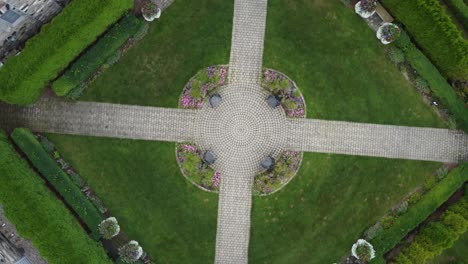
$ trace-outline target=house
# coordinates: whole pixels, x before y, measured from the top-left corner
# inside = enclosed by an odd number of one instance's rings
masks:
[[[4,59],[18,52],[26,41],[28,39],[36,33],[43,24],[49,22],[53,17],[59,13],[69,0],[0,0],[0,60]]]

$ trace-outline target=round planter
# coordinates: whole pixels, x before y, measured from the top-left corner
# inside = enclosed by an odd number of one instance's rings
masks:
[[[375,14],[376,10],[374,8],[374,10],[370,12],[362,8],[362,4],[360,0],[355,6],[355,12],[363,18],[368,18]]]

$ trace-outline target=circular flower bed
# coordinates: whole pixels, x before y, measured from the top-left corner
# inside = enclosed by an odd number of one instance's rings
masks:
[[[360,262],[365,263],[369,262],[371,259],[375,258],[375,251],[373,247],[370,243],[363,239],[359,239],[355,244],[353,244],[351,252],[354,257],[360,261]]]
[[[368,18],[373,15],[376,11],[377,4],[377,0],[362,0],[355,4],[355,12],[363,18]]]
[[[204,162],[202,158],[202,154],[197,146],[193,144],[189,143],[176,143],[176,153],[177,161],[183,175],[196,186],[204,190],[209,192],[218,191],[221,178],[220,172],[214,170]]]
[[[285,111],[288,117],[295,117],[304,118],[306,115],[306,108],[304,99],[302,94],[293,81],[283,73],[270,69],[264,69],[262,77],[262,86],[268,91],[277,97],[280,101],[281,105]]]
[[[380,26],[376,33],[377,38],[380,39],[382,43],[386,45],[394,41],[399,38],[401,30],[400,29],[397,25],[390,23],[385,23],[381,26]]]
[[[179,107],[183,108],[196,109],[200,109],[203,105],[204,98],[208,95],[212,94],[217,88],[224,85],[227,81],[227,66],[223,65],[219,65],[215,66],[211,66],[205,69],[201,70],[193,77],[190,80],[185,86],[180,97],[179,102]]]
[[[205,162],[202,157],[203,153],[197,146],[191,143],[176,143],[176,158],[181,171],[184,177],[201,189],[210,192],[218,192],[222,176],[220,172],[216,171]],[[198,72],[184,87],[179,100],[179,107],[189,109],[200,109],[210,96],[216,94],[218,88],[227,83],[227,66],[223,65],[211,66]],[[284,151],[277,157],[275,157],[275,164],[273,168],[265,171],[256,175],[254,179],[253,192],[254,195],[267,195],[279,190],[289,182],[296,174],[300,166],[303,156],[303,152],[288,151]],[[288,117],[293,118],[305,118],[306,114],[306,105],[302,94],[295,83],[283,73],[270,69],[264,69],[262,76],[262,87],[277,98]]]
[[[150,22],[160,17],[161,13],[161,9],[159,8],[158,7],[155,1],[156,0],[145,0],[142,5],[142,7],[141,9],[143,18],[147,21]]]

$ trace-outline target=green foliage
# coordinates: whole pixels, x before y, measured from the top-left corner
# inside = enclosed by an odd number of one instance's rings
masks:
[[[33,103],[39,96],[48,83],[53,79],[92,42],[128,10],[133,6],[133,1],[127,0],[116,1],[112,0],[82,0],[73,1],[62,10],[50,23],[43,26],[40,32],[28,41],[20,55],[10,58],[0,72],[0,84],[1,82],[0,98],[10,103],[25,105]]]
[[[420,91],[426,94],[429,94],[430,92],[430,90],[428,82],[423,78],[419,76],[417,76],[414,80],[413,82],[416,88]]]
[[[468,5],[466,1],[464,0],[444,0],[444,1],[455,14],[458,19],[466,30],[468,30]]]
[[[403,23],[419,45],[429,57],[448,78],[466,80],[468,75],[468,42],[463,37],[461,33],[453,23],[444,9],[440,4],[438,0],[415,0],[411,1],[389,0],[383,0],[382,2],[387,9],[399,20]]]
[[[441,217],[440,221],[435,222],[431,222],[425,226],[421,227],[420,231],[416,236],[415,241],[402,251],[400,255],[395,258],[394,263],[407,263],[406,258],[414,263],[425,263],[426,260],[429,260],[442,253],[442,251],[453,246],[453,245],[463,233],[467,231],[468,227],[468,220],[461,215],[453,211],[453,208],[458,207],[464,207],[468,198],[465,196],[460,200],[449,208]]]
[[[94,72],[116,54],[119,54],[119,49],[127,40],[138,32],[145,24],[144,20],[136,18],[133,14],[127,14],[123,19],[116,24],[102,37],[75,62],[71,66],[53,85],[52,88],[57,95],[62,96],[67,95],[71,90],[79,88],[81,84],[90,78]]]
[[[387,50],[387,54],[389,58],[393,63],[397,65],[404,62],[405,60],[405,56],[402,50],[395,46],[392,46]]]
[[[371,240],[372,245],[373,244],[376,251],[376,257],[379,258],[398,243],[406,234],[417,226],[442,204],[458,189],[459,189],[468,178],[468,173],[467,164],[463,164],[453,170],[442,180],[435,186],[422,196],[418,202],[410,207],[406,213],[397,218],[391,227],[386,229],[378,236]],[[409,259],[410,255],[406,254]]]
[[[432,188],[437,184],[437,178],[435,176],[431,176],[427,178],[424,183],[424,188],[426,191],[431,189]]]
[[[103,217],[84,195],[81,191],[70,179],[42,147],[31,132],[25,129],[17,128],[12,134],[12,138],[19,148],[23,151],[34,166],[60,194],[90,229],[92,233],[93,238],[98,239],[99,237],[98,227],[103,219]]]
[[[386,215],[388,216],[384,216],[381,220],[381,223],[383,228],[386,229],[390,228],[394,223],[396,218],[394,217],[396,216],[390,215]]]
[[[28,238],[39,251],[42,256],[50,263],[111,263],[106,254],[99,243],[91,240],[67,209],[47,188],[41,178],[30,169],[27,163],[15,152],[13,147],[8,142],[4,133],[0,131],[0,174],[2,180],[0,186],[0,202],[4,208],[6,217],[15,224],[20,236]]]
[[[446,106],[458,122],[461,128],[468,132],[468,108],[466,108],[464,102],[460,99],[444,77],[440,73],[430,61],[417,48],[408,49],[405,53],[407,61],[418,73],[421,77],[427,81],[434,96],[438,98],[444,106]]]
[[[419,201],[421,199],[422,195],[421,191],[417,191],[415,192],[408,197],[408,203],[409,205],[413,205]]]

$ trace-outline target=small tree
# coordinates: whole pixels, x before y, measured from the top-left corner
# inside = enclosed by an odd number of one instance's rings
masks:
[[[351,252],[353,256],[357,259],[362,263],[366,263],[370,261],[371,259],[375,258],[375,251],[373,247],[370,243],[363,239],[359,239],[355,244],[353,244]]]
[[[115,217],[109,217],[101,222],[99,226],[99,231],[103,238],[106,239],[110,239],[115,236],[119,234],[120,230],[120,227]]]
[[[121,260],[126,263],[133,263],[137,261],[142,255],[143,254],[143,250],[141,246],[139,246],[138,242],[133,240],[131,241],[125,245],[119,248],[119,255]]]

